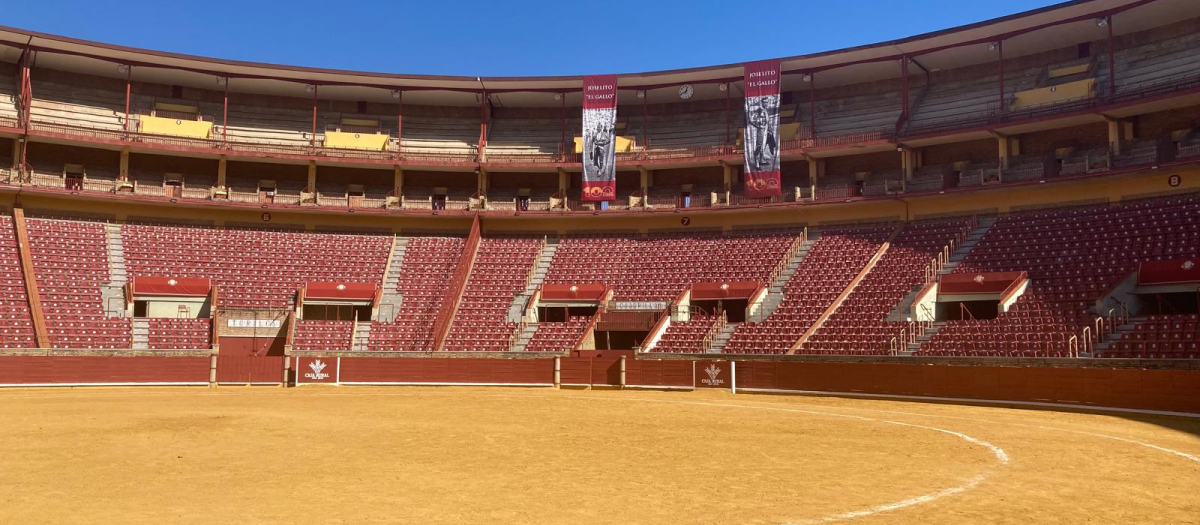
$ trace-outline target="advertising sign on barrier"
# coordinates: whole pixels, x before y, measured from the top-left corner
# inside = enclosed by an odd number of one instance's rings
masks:
[[[713,388],[728,389],[732,388],[732,362],[726,361],[695,361],[695,388]]]
[[[295,381],[296,385],[307,384],[338,384],[339,378],[340,358],[297,356],[295,367]]]

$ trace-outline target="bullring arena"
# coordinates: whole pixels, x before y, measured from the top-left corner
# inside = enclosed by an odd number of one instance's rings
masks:
[[[970,25],[850,49],[729,65],[630,74],[540,77],[459,77],[371,73],[240,62],[124,47],[0,26],[0,466],[0,523],[469,523],[578,524],[1055,523],[1200,524],[1200,85],[1200,6],[1192,0],[1077,0]]]

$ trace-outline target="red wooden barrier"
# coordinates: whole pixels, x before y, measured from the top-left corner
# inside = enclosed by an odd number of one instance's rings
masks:
[[[620,386],[620,357],[612,356],[604,356],[602,357],[563,357],[560,361],[560,384],[567,386]]]
[[[341,358],[340,382],[346,384],[424,384],[533,385],[548,386],[553,385],[554,359],[421,358]]]
[[[179,385],[188,384],[207,385],[210,365],[209,357],[93,356],[0,356],[0,385],[83,385],[166,384]]]
[[[693,361],[681,360],[650,360],[626,359],[626,386],[635,387],[670,388],[693,388],[694,370]]]
[[[325,384],[336,384],[339,377],[339,357],[328,357],[324,358],[301,356],[294,358],[294,374],[293,381],[297,384],[308,384],[312,383]]]
[[[1033,402],[1200,413],[1200,370],[1169,370],[979,366],[786,362],[748,362],[737,362],[737,390],[773,390],[839,392],[1021,402]]]
[[[217,360],[217,372],[216,377],[218,384],[281,384],[283,379],[284,356],[242,356],[220,355]]]

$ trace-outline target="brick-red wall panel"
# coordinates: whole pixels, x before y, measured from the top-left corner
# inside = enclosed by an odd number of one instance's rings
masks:
[[[764,389],[851,392],[1027,402],[1041,402],[1200,413],[1200,371],[1085,368],[996,367],[980,366],[777,362],[737,362],[737,385],[739,389]]]
[[[553,359],[493,359],[471,358],[355,358],[341,359],[341,381],[349,383],[361,382],[380,383],[496,383],[519,384],[551,384],[553,380]]]
[[[671,360],[667,361],[628,359],[626,363],[626,384],[634,386],[656,386],[689,387],[693,386],[693,362],[684,360]]]
[[[0,356],[0,384],[51,384],[116,383],[156,383],[201,382],[208,383],[210,361],[208,357],[142,357],[76,356]]]
[[[243,356],[219,355],[217,362],[217,383],[282,383],[284,356]]]

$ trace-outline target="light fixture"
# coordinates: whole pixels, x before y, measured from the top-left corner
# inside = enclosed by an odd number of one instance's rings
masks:
[[[720,287],[721,290],[726,291],[729,289],[729,284],[725,283],[722,283]]]
[[[401,97],[401,91],[399,90],[391,90],[391,95],[393,99],[400,99]]]
[[[1100,17],[1102,18],[1097,18],[1095,22],[1097,26],[1103,28],[1108,26],[1109,22],[1108,18],[1106,17]]]
[[[812,75],[810,74],[804,74],[802,77],[803,82],[804,82],[808,83],[812,81]]]
[[[557,101],[561,101],[563,98],[563,94],[561,93],[555,93],[554,96],[554,100]]]
[[[312,84],[307,84],[305,87],[305,91],[308,93],[312,94],[316,92],[316,85]]]
[[[728,90],[728,83],[723,83],[718,85],[718,87],[719,91],[724,92]]]
[[[130,69],[130,66],[126,64],[119,64],[117,68],[119,73],[124,74],[128,73]]]
[[[216,76],[216,81],[217,85],[222,86],[226,86],[228,83],[228,77],[226,77],[218,76],[217,78]]]
[[[569,289],[571,293],[572,292],[573,293],[578,291],[578,287],[576,285],[572,285]]]
[[[997,48],[997,43],[995,42],[989,42],[988,45],[988,50],[991,51],[995,51]]]
[[[636,93],[637,98],[640,99],[644,99],[646,95],[645,90],[638,90]]]

